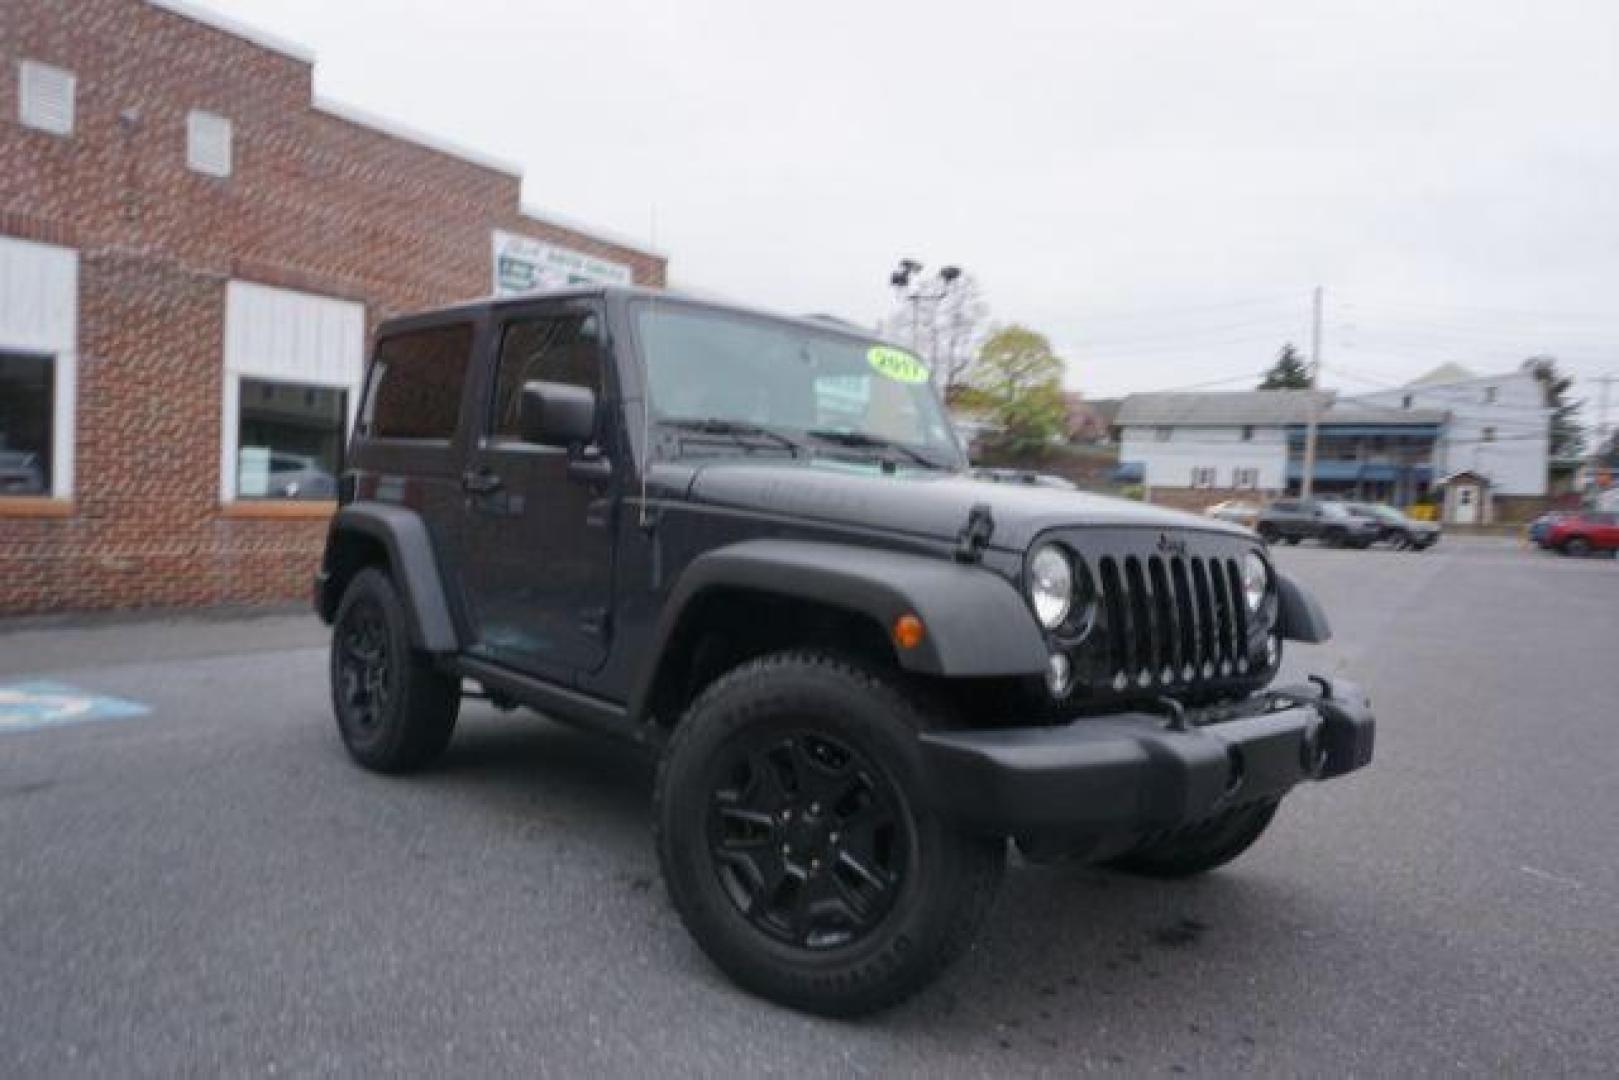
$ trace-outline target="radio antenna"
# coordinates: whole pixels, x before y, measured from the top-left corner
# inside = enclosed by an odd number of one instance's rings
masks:
[[[648,505],[649,477],[652,461],[650,387],[650,373],[653,365],[652,348],[653,333],[641,334],[637,326],[635,336],[639,339],[644,367],[641,388],[642,430],[639,522],[639,527],[647,531],[651,526],[652,520]],[[658,251],[658,234],[657,205],[654,200],[649,207],[649,247],[655,259]],[[657,316],[657,294],[655,286],[648,298],[648,327],[652,330]],[[667,263],[663,271],[667,275]]]

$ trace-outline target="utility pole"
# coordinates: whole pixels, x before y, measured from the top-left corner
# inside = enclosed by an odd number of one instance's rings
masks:
[[[1313,293],[1312,336],[1310,375],[1308,386],[1307,421],[1301,489],[1301,497],[1308,498],[1312,495],[1313,479],[1317,450],[1318,418],[1317,391],[1321,359],[1322,308],[1323,289],[1317,285]]]
[[[1600,387],[1597,417],[1597,437],[1594,457],[1600,457],[1608,449],[1609,428],[1607,422],[1610,385],[1619,380],[1619,376],[1610,373],[1594,378]]]

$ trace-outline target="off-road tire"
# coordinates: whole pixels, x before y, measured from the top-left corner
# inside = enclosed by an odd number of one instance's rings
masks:
[[[654,831],[661,868],[670,897],[691,934],[713,962],[744,989],[787,1006],[826,1016],[854,1017],[892,1006],[927,985],[971,944],[990,907],[1005,866],[1005,839],[967,835],[952,828],[928,806],[917,733],[927,725],[921,709],[895,680],[837,657],[799,650],[746,661],[708,686],[688,709],[662,755],[654,792]],[[911,829],[903,868],[886,913],[853,941],[818,949],[777,939],[746,915],[723,884],[710,828],[725,758],[750,745],[767,745],[777,738],[828,738],[848,746],[882,775]]]
[[[1187,833],[1131,851],[1109,862],[1113,868],[1141,876],[1170,879],[1195,876],[1217,868],[1239,857],[1261,837],[1275,816],[1279,802],[1268,801],[1231,811]]]
[[[372,771],[393,774],[410,772],[426,765],[442,754],[453,733],[460,704],[460,680],[437,670],[426,656],[412,648],[404,603],[388,574],[378,567],[360,571],[346,587],[334,620],[330,662],[330,679],[334,713],[345,747],[355,762]],[[356,674],[355,637],[365,630],[366,654],[379,653],[380,671],[368,664],[365,675]],[[356,694],[356,680],[371,683],[373,691]]]
[[[1261,523],[1256,527],[1256,531],[1260,538],[1268,544],[1274,544],[1283,537],[1275,526],[1268,523]]]

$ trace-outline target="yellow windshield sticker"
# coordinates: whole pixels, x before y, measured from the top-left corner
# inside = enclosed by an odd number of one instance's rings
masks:
[[[868,364],[879,374],[902,383],[919,384],[929,380],[930,371],[917,357],[903,350],[885,346],[873,346],[867,351]]]

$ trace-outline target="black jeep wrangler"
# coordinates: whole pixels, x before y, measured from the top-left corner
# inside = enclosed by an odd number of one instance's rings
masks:
[[[890,1005],[924,985],[968,946],[992,902],[1010,837],[1030,860],[1078,858],[1164,878],[1198,874],[1235,858],[1259,837],[1296,783],[1339,776],[1369,763],[1375,723],[1359,690],[1329,681],[1270,691],[1286,639],[1324,641],[1325,617],[1247,530],[1209,519],[1082,493],[975,481],[919,358],[832,320],[782,318],[645,291],[597,287],[485,302],[389,321],[380,329],[314,600],[334,630],[330,666],[335,717],[349,753],[367,768],[394,773],[426,765],[447,747],[465,693],[619,736],[661,756],[654,796],[656,847],[670,896],[692,934],[718,966],[750,991],[813,1012],[850,1016]]]

